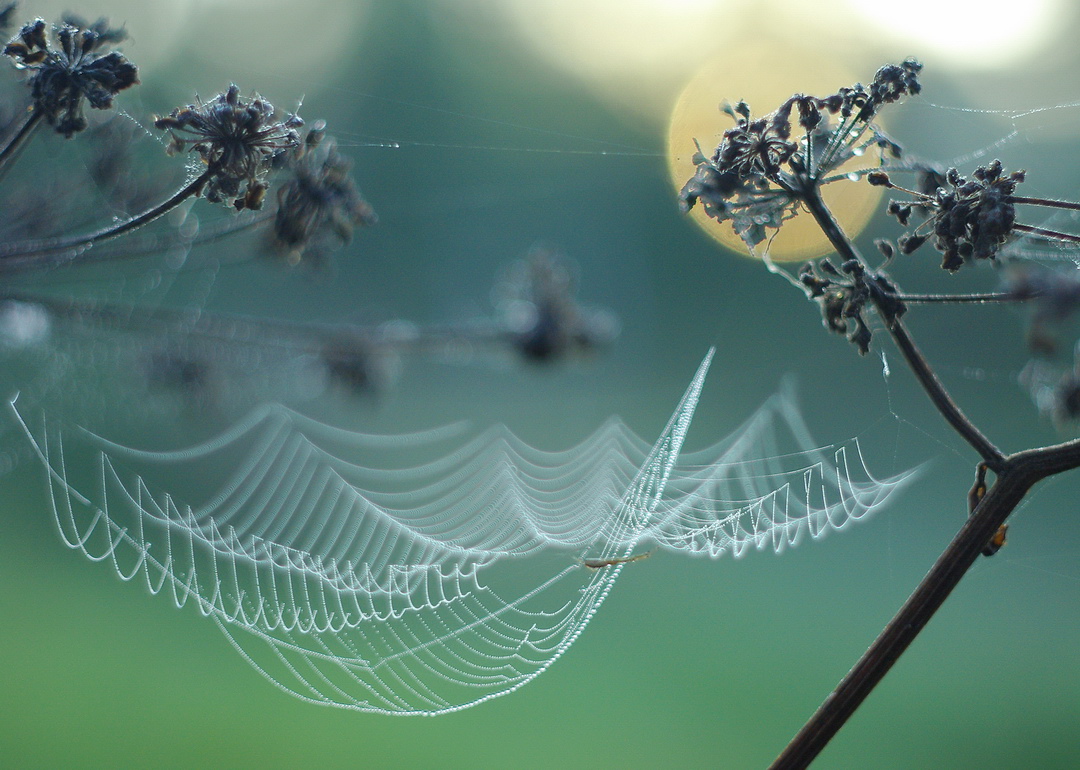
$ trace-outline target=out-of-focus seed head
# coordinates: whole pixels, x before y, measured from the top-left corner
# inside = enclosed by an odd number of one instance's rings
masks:
[[[349,241],[355,226],[371,226],[378,220],[375,212],[360,193],[349,173],[351,165],[349,159],[337,152],[335,140],[325,136],[325,122],[317,121],[308,132],[302,145],[289,156],[284,164],[292,173],[292,177],[279,188],[277,209],[273,227],[274,243],[292,265],[298,263],[306,250],[328,232],[344,243]]]

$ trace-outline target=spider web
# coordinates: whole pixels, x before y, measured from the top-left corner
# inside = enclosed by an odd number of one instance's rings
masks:
[[[873,512],[913,476],[911,471],[879,480],[868,473],[856,440],[835,446],[815,447],[788,394],[775,397],[727,440],[685,456],[681,452],[712,356],[710,350],[657,442],[651,447],[614,419],[576,447],[557,453],[533,449],[499,427],[469,439],[460,426],[400,436],[376,436],[335,429],[280,406],[263,406],[218,438],[180,451],[150,452],[120,445],[80,428],[66,429],[43,416],[35,429],[13,401],[12,409],[47,471],[52,512],[67,547],[112,567],[118,576],[212,619],[243,658],[276,686],[305,700],[357,710],[399,714],[434,714],[452,711],[513,691],[546,670],[584,630],[629,562],[653,550],[740,556],[752,549],[781,551],[807,537],[816,538]],[[199,494],[184,499],[170,492],[184,481],[198,480]]]

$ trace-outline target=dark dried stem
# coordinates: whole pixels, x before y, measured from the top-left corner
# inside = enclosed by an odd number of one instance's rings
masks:
[[[812,762],[856,710],[930,620],[1026,494],[1037,482],[1052,475],[1080,467],[1080,439],[1052,446],[1026,450],[1006,457],[994,483],[982,498],[957,534],[897,614],[771,766],[773,770],[804,768]]]
[[[1044,239],[1063,242],[1080,243],[1080,236],[1073,234],[1042,228],[1016,223],[1011,227],[1014,231],[1027,233]]]
[[[1037,471],[1035,458],[1021,454],[1008,458],[1001,474],[949,545],[892,620],[771,766],[772,770],[805,768],[813,761],[861,704],[927,624],[1033,484],[1045,475]]]
[[[38,110],[31,110],[21,125],[7,141],[0,151],[0,179],[5,173],[10,161],[17,157],[19,150],[24,146],[27,139],[33,134],[36,127],[40,124],[43,113]]]
[[[1026,204],[1071,210],[1080,211],[1080,203],[1050,199],[1016,196],[1009,196],[1009,202],[1016,204]]]
[[[5,244],[0,250],[0,272],[19,271],[75,261],[88,249],[99,243],[118,237],[135,230],[159,218],[175,208],[185,200],[198,193],[217,171],[210,166],[199,176],[189,182],[160,204],[124,222],[101,229],[93,233],[71,237]]]
[[[895,299],[907,304],[989,304],[1023,302],[1038,297],[1037,293],[1029,293],[1022,295],[1012,292],[993,292],[989,293],[955,294],[919,294],[897,293],[892,295]]]
[[[874,304],[914,373],[943,416],[982,456],[987,466],[994,470],[998,479],[980,500],[966,522],[894,618],[774,762],[774,770],[806,767],[815,759],[924,628],[1032,486],[1044,477],[1080,466],[1080,440],[1004,456],[963,415],[937,379],[894,310],[894,298],[875,295]],[[801,197],[845,262],[850,259],[862,260],[812,186],[808,185]]]

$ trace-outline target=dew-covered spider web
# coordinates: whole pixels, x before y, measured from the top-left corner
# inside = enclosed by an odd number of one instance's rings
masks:
[[[912,471],[877,479],[866,467],[857,440],[830,446],[814,446],[788,394],[774,397],[728,439],[700,451],[681,453],[713,352],[705,358],[659,439],[650,447],[614,418],[579,445],[559,453],[534,450],[500,427],[470,438],[460,425],[397,437],[349,432],[313,421],[281,406],[263,406],[216,439],[178,451],[142,451],[20,410],[17,399],[11,406],[47,470],[51,507],[65,544],[130,581],[213,620],[244,659],[279,688],[314,703],[392,714],[435,714],[459,709],[513,691],[546,670],[584,630],[627,565],[654,551],[738,557],[751,550],[782,550],[842,528],[876,510],[912,477]],[[172,492],[182,480],[198,494],[182,498]]]

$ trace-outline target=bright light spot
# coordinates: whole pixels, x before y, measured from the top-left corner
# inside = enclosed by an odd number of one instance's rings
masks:
[[[825,97],[842,87],[867,78],[852,74],[811,51],[799,52],[787,43],[781,50],[763,41],[741,47],[732,46],[727,53],[705,65],[687,84],[673,109],[667,137],[668,168],[673,186],[678,191],[694,173],[695,139],[707,155],[714,151],[724,131],[732,125],[732,120],[718,108],[725,99],[733,104],[741,99],[749,104],[753,117],[762,117],[776,109],[786,99],[797,92]],[[841,181],[825,186],[823,197],[848,235],[854,237],[865,227],[877,206],[883,189],[866,183]],[[833,251],[827,240],[810,216],[800,215],[783,225],[769,247],[770,257],[778,261],[792,261],[816,257]],[[709,218],[699,204],[689,214],[707,233],[725,246],[743,255],[748,255],[747,248],[728,223],[721,223]],[[843,169],[849,171],[876,162],[876,153],[869,153],[859,166],[847,165]],[[804,66],[806,61],[815,61],[813,69]]]
[[[1064,8],[1063,0],[1025,0],[1021,2],[991,2],[984,0],[906,0],[901,4],[890,4],[875,0],[844,0],[852,12],[860,16],[860,21],[878,27],[878,33],[911,42],[921,55],[928,56],[928,49],[933,49],[937,55],[953,64],[973,68],[999,68],[1007,61],[1016,60],[1032,54],[1049,36],[1055,33]]]

